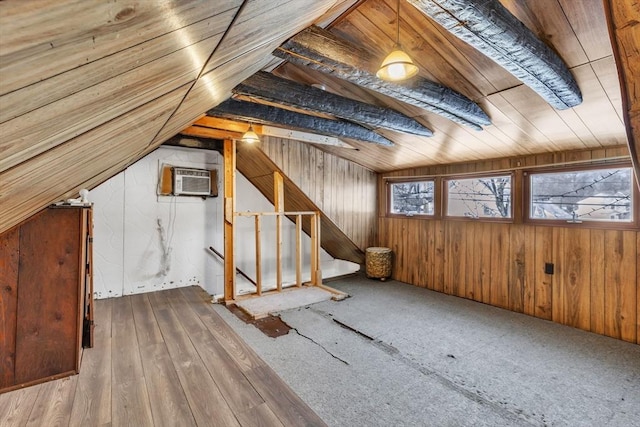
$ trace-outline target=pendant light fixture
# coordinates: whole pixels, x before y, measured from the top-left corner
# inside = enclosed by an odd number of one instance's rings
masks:
[[[389,81],[399,81],[407,79],[414,76],[418,73],[418,68],[413,62],[407,53],[402,50],[399,40],[400,22],[400,0],[397,0],[397,24],[396,43],[391,53],[389,53],[382,63],[376,74],[378,78]]]
[[[243,134],[241,141],[247,143],[252,144],[258,142],[259,142],[259,137],[257,134],[253,129],[253,127],[251,123],[250,124],[248,131]]]

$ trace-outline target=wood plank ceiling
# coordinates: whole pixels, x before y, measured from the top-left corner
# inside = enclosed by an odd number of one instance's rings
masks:
[[[396,147],[380,147],[356,141],[348,141],[360,151],[328,147],[324,149],[378,171],[387,171],[422,166],[577,149],[622,145],[626,144],[619,84],[603,7],[601,0],[570,1],[562,0],[501,0],[502,4],[563,59],[578,83],[584,99],[580,105],[566,110],[556,110],[533,91],[491,60],[448,32],[406,1],[400,1],[400,43],[420,68],[420,76],[452,88],[478,103],[491,118],[492,124],[478,132],[422,110],[325,74],[288,63],[276,69],[275,74],[309,84],[323,84],[330,91],[374,104],[393,108],[415,119],[435,132],[432,138],[382,131],[384,136],[396,143]],[[380,60],[391,50],[395,40],[396,0],[367,0],[333,26],[330,32],[366,50]],[[375,69],[377,62],[370,64],[370,71]]]
[[[91,0],[31,1],[10,0],[0,2],[0,233],[51,203],[77,194],[81,188],[91,188],[122,170],[192,123],[205,112],[230,96],[232,88],[273,60],[269,54],[285,40],[309,25],[332,20],[352,4],[353,0],[279,0],[266,2],[254,0],[224,0],[205,2],[200,0],[131,2]]]
[[[379,172],[439,164],[576,149],[624,145],[627,141],[619,83],[601,0],[500,0],[503,5],[564,60],[578,84],[584,100],[579,106],[558,111],[500,66],[448,32],[406,1],[400,1],[400,41],[420,68],[420,77],[453,89],[478,104],[493,122],[479,131],[332,76],[276,59],[271,53],[291,37],[313,24],[328,28],[332,34],[364,50],[371,59],[366,71],[373,72],[396,40],[396,0],[251,0],[126,2],[93,0],[30,1],[8,0],[0,2],[0,233],[52,202],[76,195],[79,188],[92,188],[151,151],[231,96],[233,88],[261,69],[308,85],[321,83],[330,92],[397,111],[416,120],[435,133],[430,137],[377,129],[380,134],[396,144],[389,147],[349,139],[345,141],[357,150],[324,145],[320,148]]]

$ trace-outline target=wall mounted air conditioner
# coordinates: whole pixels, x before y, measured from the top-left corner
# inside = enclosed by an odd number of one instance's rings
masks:
[[[211,186],[210,171],[206,170],[174,167],[173,170],[173,195],[190,195],[209,196],[211,193]]]

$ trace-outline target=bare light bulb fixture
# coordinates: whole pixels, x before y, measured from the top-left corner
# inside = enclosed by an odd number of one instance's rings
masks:
[[[252,124],[250,124],[248,131],[243,134],[241,141],[247,143],[252,144],[258,142],[259,142],[259,137],[255,131],[254,130]]]
[[[389,81],[401,81],[415,76],[418,72],[418,68],[413,62],[407,53],[402,50],[399,40],[400,18],[400,0],[397,0],[397,24],[396,43],[391,53],[389,53],[382,63],[376,74],[378,78]]]

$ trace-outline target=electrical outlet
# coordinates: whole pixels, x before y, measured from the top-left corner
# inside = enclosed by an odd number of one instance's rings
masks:
[[[554,264],[552,263],[545,263],[544,268],[545,275],[546,274],[554,275]]]

